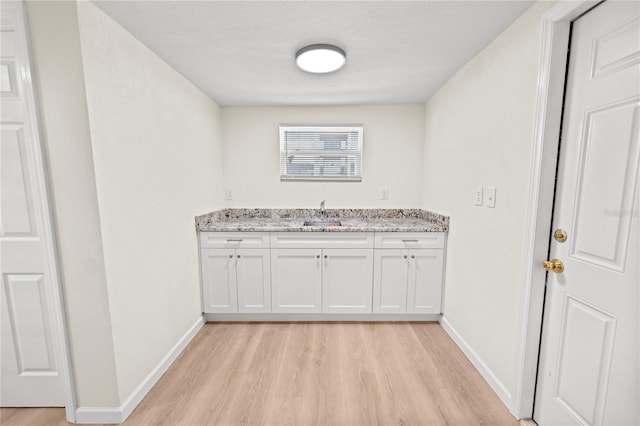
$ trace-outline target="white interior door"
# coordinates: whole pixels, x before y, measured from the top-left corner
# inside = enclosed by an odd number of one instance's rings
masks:
[[[62,355],[65,343],[60,302],[55,271],[51,227],[47,203],[42,156],[37,129],[34,97],[31,83],[25,26],[21,2],[3,2],[0,10],[1,32],[0,93],[0,261],[1,283],[1,379],[0,400],[1,406],[63,406],[68,401],[64,382],[66,375],[65,359]]]
[[[579,424],[600,425],[640,425],[639,284],[640,245],[638,178],[640,158],[640,1],[606,1],[573,23],[553,223],[553,230],[566,230],[566,242],[551,238],[550,256],[564,263],[564,272],[548,272],[546,297],[534,415],[534,420],[542,426]]]

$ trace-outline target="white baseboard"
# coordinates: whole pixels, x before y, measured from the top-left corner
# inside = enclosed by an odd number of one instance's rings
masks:
[[[193,338],[204,325],[204,321],[201,316],[169,351],[159,363],[130,395],[126,399],[119,407],[78,407],[76,410],[76,422],[88,424],[118,424],[124,422],[160,378],[168,369]]]
[[[511,394],[507,387],[499,380],[493,372],[448,321],[445,317],[442,317],[440,323],[443,328],[458,346],[473,365],[505,405],[508,410],[511,406]]]
[[[122,407],[77,407],[75,413],[76,419],[76,423],[83,424],[118,424],[123,422],[122,415]]]
[[[351,321],[366,322],[421,321],[436,322],[440,320],[441,314],[376,314],[370,313],[360,314],[310,313],[306,314],[294,313],[264,313],[248,314],[232,313],[228,314],[224,313],[219,314],[205,313],[203,318],[207,322],[233,322],[237,321],[248,322],[283,321],[299,321],[303,322],[310,321],[314,322],[331,321]]]

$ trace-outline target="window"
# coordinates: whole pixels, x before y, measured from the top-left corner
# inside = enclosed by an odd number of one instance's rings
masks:
[[[290,125],[280,125],[280,170],[281,180],[362,181],[362,159],[363,125],[312,126]]]

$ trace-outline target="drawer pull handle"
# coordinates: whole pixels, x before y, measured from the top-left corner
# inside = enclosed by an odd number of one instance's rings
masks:
[[[233,258],[233,254],[231,254],[230,253],[229,258]]]
[[[241,242],[244,240],[242,239],[228,239],[225,241],[230,242]]]
[[[320,255],[316,255],[316,258],[319,259],[320,259],[321,256]]]
[[[409,242],[414,242],[416,243],[420,241],[417,239],[403,239],[402,241],[406,243]]]
[[[408,259],[406,258],[409,256],[405,255],[403,257],[404,259]]]
[[[324,255],[324,258],[327,259],[328,259],[328,255]]]
[[[416,256],[415,255],[411,255],[411,258],[414,259],[415,259]]]
[[[238,255],[237,254],[237,258],[240,258],[242,256]]]

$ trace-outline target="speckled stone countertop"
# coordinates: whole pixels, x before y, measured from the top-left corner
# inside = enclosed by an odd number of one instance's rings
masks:
[[[195,217],[197,231],[212,232],[278,232],[282,231],[299,232],[448,232],[449,217],[419,209],[326,209],[326,217],[321,217],[319,209],[225,209]],[[336,219],[340,221],[343,226],[303,226],[304,220],[326,220]]]

